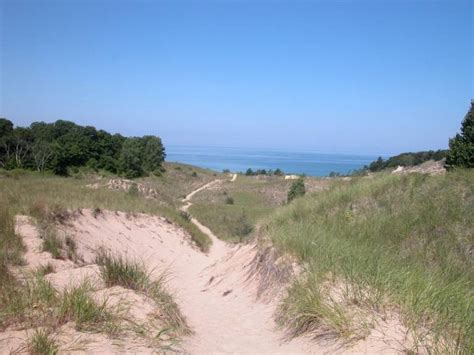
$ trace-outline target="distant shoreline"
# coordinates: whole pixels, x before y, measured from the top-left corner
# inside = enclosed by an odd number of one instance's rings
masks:
[[[183,146],[169,145],[166,146],[167,162],[177,162],[184,163],[220,172],[227,170],[234,173],[245,173],[247,169],[258,170],[263,169],[268,170],[273,170],[279,169],[286,174],[304,174],[310,176],[328,176],[329,173],[334,172],[345,174],[369,164],[379,156],[375,155],[345,154],[290,151],[244,148],[236,148]]]

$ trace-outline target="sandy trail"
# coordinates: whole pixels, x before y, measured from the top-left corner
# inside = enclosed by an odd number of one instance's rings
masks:
[[[212,239],[213,244],[208,254],[204,254],[191,245],[184,231],[160,217],[138,214],[130,216],[120,212],[104,211],[97,217],[89,210],[82,210],[81,214],[72,220],[63,232],[74,236],[78,246],[78,251],[86,262],[92,262],[98,247],[104,247],[115,253],[122,253],[128,257],[142,260],[148,268],[158,274],[165,270],[169,276],[168,287],[175,298],[193,331],[193,335],[182,340],[182,350],[186,353],[196,354],[227,353],[273,353],[315,353],[314,344],[298,338],[288,342],[283,341],[284,334],[276,330],[272,315],[276,304],[256,302],[256,283],[248,279],[248,269],[256,251],[250,246],[235,247],[227,244],[220,240],[206,227],[193,218],[193,222]],[[191,198],[196,194],[226,180],[215,180],[197,189],[186,196],[182,210],[186,211],[191,205]],[[235,182],[236,174],[230,180]]]
[[[174,267],[175,277],[172,282],[174,289],[178,291],[178,301],[191,326],[195,330],[195,335],[185,340],[184,345],[187,352],[192,353],[310,353],[310,343],[299,340],[283,342],[283,334],[277,331],[273,320],[274,304],[256,302],[256,286],[248,280],[247,269],[250,265],[255,252],[250,246],[234,247],[227,244],[219,239],[205,226],[193,217],[192,222],[204,233],[210,237],[213,243],[206,258],[202,261],[202,254],[193,255],[192,265],[182,269],[178,267]],[[183,200],[184,204],[182,210],[187,211],[192,204],[191,200],[194,195],[224,181],[214,180],[187,195]],[[234,182],[238,176],[234,173],[229,181]]]
[[[220,240],[206,227],[193,218],[192,222],[211,238],[213,243],[208,254],[204,254],[191,245],[188,234],[162,217],[140,214],[129,214],[121,212],[103,211],[98,215],[91,210],[82,210],[61,227],[62,232],[75,238],[78,253],[87,265],[80,268],[58,265],[57,273],[47,276],[56,288],[66,287],[73,278],[98,277],[93,265],[97,249],[101,247],[135,260],[141,260],[156,277],[165,271],[168,276],[168,287],[186,318],[194,333],[182,340],[181,349],[184,353],[197,354],[270,354],[334,353],[335,347],[302,337],[285,342],[283,332],[277,329],[273,316],[278,300],[274,298],[269,302],[257,301],[258,280],[248,276],[257,250],[252,245],[232,246]],[[106,353],[131,352],[152,353],[158,350],[124,338],[120,350],[106,338],[96,339],[96,345],[87,347],[89,352]],[[378,353],[387,351],[386,345],[378,341],[365,343],[348,351]],[[187,211],[192,204],[191,200],[196,194],[226,180],[215,180],[186,195],[182,211]],[[24,237],[30,233],[33,243],[38,236],[25,220],[23,230],[18,233]],[[136,316],[147,320],[149,311],[145,310],[143,301],[135,302],[132,296],[131,301],[143,308]],[[235,173],[229,181],[236,181]],[[38,260],[36,264],[42,264],[43,260]],[[8,339],[12,334],[5,334]]]

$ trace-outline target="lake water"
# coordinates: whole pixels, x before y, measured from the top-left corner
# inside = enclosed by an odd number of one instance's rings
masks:
[[[312,152],[282,151],[270,149],[233,148],[211,147],[176,146],[167,146],[166,149],[167,156],[166,161],[171,162],[179,162],[193,165],[218,171],[228,169],[233,172],[244,172],[249,168],[254,170],[259,169],[270,169],[274,170],[278,168],[282,170],[287,174],[305,174],[309,176],[326,176],[331,172],[345,173],[360,168],[378,158],[372,155],[336,154]]]

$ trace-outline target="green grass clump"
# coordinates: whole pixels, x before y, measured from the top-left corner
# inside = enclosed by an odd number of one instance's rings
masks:
[[[63,247],[63,243],[62,241],[57,235],[54,229],[52,228],[47,228],[44,232],[43,236],[41,237],[43,238],[42,249],[43,252],[48,252],[52,254],[53,258],[57,259],[61,259],[62,257],[61,251]]]
[[[0,206],[0,274],[0,278],[8,272],[7,269],[9,265],[22,265],[24,262],[22,255],[25,249],[25,248],[20,237],[15,234],[15,222],[12,214],[5,204],[4,206]]]
[[[279,250],[297,257],[306,268],[306,278],[291,288],[288,298],[283,302],[279,318],[295,335],[322,326],[348,339],[358,332],[337,314],[340,310],[329,304],[334,288],[339,290],[339,304],[344,306],[344,312],[349,312],[353,305],[378,312],[386,308],[398,308],[405,325],[415,336],[415,350],[448,353],[474,353],[474,265],[472,255],[474,244],[474,171],[459,171],[439,176],[430,176],[415,174],[401,176],[382,174],[374,177],[335,182],[332,188],[297,200],[275,213],[262,228]]]
[[[28,340],[28,345],[27,347],[31,355],[54,355],[58,353],[58,347],[54,339],[51,335],[49,331],[45,329],[37,329]]]
[[[51,322],[50,311],[55,305],[57,298],[57,293],[48,281],[46,281],[42,275],[36,273],[35,277],[28,279],[24,282],[19,282],[13,278],[8,279],[7,282],[0,286],[0,329],[4,329],[9,326],[15,324],[22,324],[26,327],[34,327],[46,324]]]
[[[157,280],[152,280],[142,264],[134,261],[127,260],[123,257],[119,255],[114,255],[101,251],[97,254],[96,262],[100,267],[102,277],[108,287],[117,285],[140,292],[154,300],[164,315],[163,320],[167,329],[182,334],[189,334],[190,330],[183,315],[181,313],[178,306],[175,302],[172,297],[165,289],[164,285],[165,280],[163,275]]]
[[[70,290],[66,290],[61,294],[57,308],[57,316],[60,324],[63,324],[69,321],[74,321],[78,330],[109,330],[108,326],[112,323],[113,317],[106,307],[106,300],[98,304],[90,297],[91,286],[88,282],[84,282],[83,284]]]
[[[96,262],[100,267],[102,277],[107,287],[110,287],[118,285],[133,290],[141,290],[145,289],[149,281],[149,278],[147,273],[142,265],[136,262],[131,262],[119,255],[114,255],[102,251],[97,254]]]

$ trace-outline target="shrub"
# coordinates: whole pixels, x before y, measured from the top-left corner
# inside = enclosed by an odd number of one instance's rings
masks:
[[[225,203],[231,205],[235,204],[234,203],[234,199],[230,196],[227,196],[225,200]]]
[[[284,175],[284,172],[280,169],[278,168],[272,173],[276,176],[280,176]]]
[[[236,226],[234,228],[234,234],[239,237],[240,241],[242,241],[243,237],[247,236],[253,231],[253,227],[248,220],[248,219],[244,212],[242,212],[242,213],[239,217],[236,222]]]
[[[180,216],[185,220],[189,222],[191,221],[192,217],[190,213],[186,211],[180,211]]]
[[[298,197],[305,195],[306,191],[304,181],[304,179],[300,177],[293,182],[288,193],[287,200],[289,202]]]
[[[197,177],[198,176],[196,172],[194,171],[193,170],[192,177]]]

